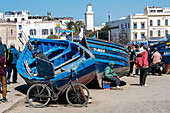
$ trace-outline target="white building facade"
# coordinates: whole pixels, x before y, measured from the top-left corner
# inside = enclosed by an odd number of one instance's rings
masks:
[[[90,30],[94,31],[94,12],[92,10],[92,5],[89,3],[87,6],[86,12],[85,15],[85,30]]]
[[[58,18],[49,16],[32,16],[29,11],[22,11],[20,12],[16,11],[12,11],[14,12],[8,11],[10,12],[5,12],[5,21],[9,23],[16,23],[16,36],[17,38],[15,42],[16,42],[16,47],[19,48],[21,49],[19,50],[23,50],[24,46],[20,43],[20,40],[24,42],[26,42],[25,41],[24,37],[28,39],[29,35],[32,38],[46,38],[50,35],[58,35],[57,32],[60,29],[65,29],[67,28],[66,23],[71,21],[74,19],[71,17],[62,17]]]
[[[154,7],[149,7],[147,6],[144,10],[144,14],[148,16],[148,38],[160,38],[167,37],[170,33],[170,8],[166,8]]]
[[[168,35],[170,31],[170,22],[169,24],[170,18],[170,8],[149,7],[148,7],[148,5],[144,10],[144,14],[137,14],[131,15],[126,18],[122,18],[118,20],[105,23],[110,27],[111,31],[111,36],[113,41],[120,37],[119,36],[119,35],[123,29],[126,32],[128,37],[130,41],[146,41],[152,39],[159,39],[164,37]]]

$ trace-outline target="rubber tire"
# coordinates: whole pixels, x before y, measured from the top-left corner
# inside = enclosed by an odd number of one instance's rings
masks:
[[[43,104],[39,106],[36,105],[31,102],[29,98],[31,90],[32,90],[36,87],[38,86],[39,87],[43,87],[43,88],[46,86],[42,84],[35,84],[33,85],[28,89],[27,94],[27,99],[30,105],[37,108],[41,108],[47,105],[49,102],[51,98],[50,97],[51,97],[51,93],[49,89],[48,90],[48,85],[45,89],[46,90],[49,97],[46,102]]]
[[[78,104],[73,104],[70,100],[68,95],[70,94],[68,94],[70,90],[72,87],[71,85],[69,86],[66,92],[66,99],[68,103],[72,106],[77,107],[82,107],[86,105],[87,104],[90,97],[90,94],[88,89],[85,85],[81,84],[73,84],[73,87],[78,86],[79,87],[83,87],[83,90],[84,88],[87,92],[87,96],[86,94],[87,100],[82,104],[76,105]]]

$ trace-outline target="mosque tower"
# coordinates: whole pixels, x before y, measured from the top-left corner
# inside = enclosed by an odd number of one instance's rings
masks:
[[[94,31],[94,12],[92,10],[92,5],[89,3],[87,6],[86,12],[85,15],[85,30],[90,30]]]

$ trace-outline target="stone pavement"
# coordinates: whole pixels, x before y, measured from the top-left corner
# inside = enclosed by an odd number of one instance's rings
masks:
[[[148,87],[144,87],[138,86],[139,81],[139,77],[135,78],[136,77],[127,77],[125,76],[120,79],[126,83],[126,85],[122,86],[123,90],[110,90],[94,89],[90,89],[90,93],[92,97],[92,104],[88,104],[88,107],[74,108],[76,107],[69,106],[69,105],[65,107],[63,104],[53,104],[47,107],[41,108],[35,108],[29,105],[30,104],[20,103],[19,105],[5,113],[58,113],[109,113],[169,113],[170,111],[170,95],[169,97],[170,91],[170,75],[156,76],[151,75],[147,77],[147,81]]]
[[[26,91],[28,87],[23,79],[18,75],[18,83],[13,84],[12,82],[10,85],[7,85],[7,96],[8,102],[2,103],[4,102],[0,101],[0,113],[4,113],[9,110],[14,108],[19,102],[23,101],[26,96],[25,93],[26,95]],[[1,94],[1,98],[2,100],[2,96]]]

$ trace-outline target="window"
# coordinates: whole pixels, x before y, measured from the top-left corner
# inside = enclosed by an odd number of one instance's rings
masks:
[[[20,25],[18,26],[20,30],[22,29],[22,25]]]
[[[124,29],[124,27],[122,23],[121,25],[121,29]]]
[[[22,38],[22,33],[20,33],[18,34],[19,38]]]
[[[53,35],[53,29],[50,29],[50,34]]]
[[[130,28],[130,24],[128,22],[128,28]]]
[[[141,33],[141,38],[144,39],[145,38],[145,34],[143,33]]]
[[[166,18],[165,23],[165,25],[168,25],[168,20]]]
[[[36,29],[30,29],[30,35],[36,35]]]
[[[127,30],[127,23],[125,23],[125,27]]]
[[[10,22],[10,19],[7,19],[7,22]]]
[[[165,36],[168,36],[168,30],[165,31]]]
[[[42,29],[42,35],[48,35],[48,29]]]
[[[17,22],[17,18],[15,18],[14,21]]]
[[[162,35],[161,34],[159,29],[158,32],[158,36]]]
[[[132,28],[137,29],[137,23],[134,23],[134,27]]]
[[[13,30],[11,28],[11,35],[13,35]]]
[[[158,20],[158,26],[160,26],[160,20]]]
[[[135,33],[135,39],[137,39],[137,33]]]
[[[153,26],[152,22],[154,21],[150,20],[150,26]]]
[[[150,34],[150,36],[153,36],[153,31],[151,29]]]
[[[141,23],[141,29],[144,29],[145,27],[145,23]]]

